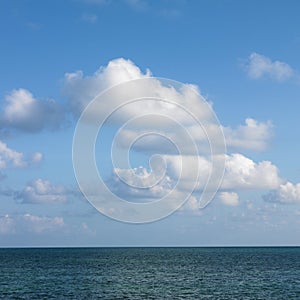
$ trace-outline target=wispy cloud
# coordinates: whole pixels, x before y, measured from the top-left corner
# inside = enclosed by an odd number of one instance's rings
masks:
[[[252,79],[258,79],[266,77],[279,82],[285,81],[294,78],[298,77],[297,72],[288,64],[284,62],[277,60],[273,61],[269,58],[263,55],[253,52],[248,58],[246,63],[245,63],[244,67],[248,75]]]
[[[181,7],[184,3],[184,1],[156,1],[142,0],[123,0],[116,2],[109,0],[82,0],[83,3],[91,5],[98,5],[98,6],[122,4],[130,8],[138,13],[148,13],[166,18],[176,18],[181,15],[180,5]]]
[[[26,26],[32,30],[37,31],[41,29],[42,28],[42,24],[40,23],[29,21],[31,22],[27,22],[26,25]]]
[[[81,17],[82,20],[86,22],[91,23],[93,24],[97,22],[98,18],[98,16],[94,14],[90,13],[84,13]]]
[[[0,216],[0,235],[15,234],[20,234],[25,232],[30,233],[40,234],[48,232],[57,232],[57,231],[61,232],[62,229],[65,228],[65,223],[63,218],[55,216],[56,217],[34,215],[29,213],[17,215],[11,215],[7,214],[3,216]]]

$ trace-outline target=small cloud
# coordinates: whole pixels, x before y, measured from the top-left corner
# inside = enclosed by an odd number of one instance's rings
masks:
[[[98,19],[98,16],[94,14],[92,14],[84,13],[81,18],[84,21],[90,23],[96,23]]]
[[[59,128],[64,118],[64,113],[62,107],[58,103],[51,99],[36,99],[27,89],[15,89],[5,96],[5,103],[0,116],[0,126],[1,130],[14,129],[27,132],[36,132],[45,128],[54,129]]]
[[[239,197],[237,193],[233,192],[222,192],[219,194],[219,198],[224,205],[231,206],[237,206],[239,203]]]
[[[263,196],[263,199],[268,202],[272,202],[286,204],[293,204],[297,203],[300,204],[300,183],[296,184],[292,184],[291,182],[286,182],[285,184],[281,184],[277,190],[270,191],[269,193]]]
[[[41,179],[36,179],[38,180],[33,181],[26,186],[25,186],[23,190],[15,193],[14,197],[18,202],[23,203],[63,203],[67,202],[67,196],[73,192],[62,185],[53,185],[50,181]]]
[[[4,235],[5,234],[11,234],[15,232],[15,223],[12,217],[7,214],[3,216],[0,216],[0,234]]]
[[[43,154],[39,152],[34,153],[31,157],[31,159],[33,163],[37,163],[41,161],[43,158]]]
[[[223,127],[223,131],[225,136],[227,147],[234,149],[245,149],[259,151],[264,150],[268,147],[268,143],[272,136],[272,130],[273,126],[270,121],[264,122],[259,122],[256,120],[248,117],[245,121],[245,125],[240,125],[235,130],[230,127]]]
[[[8,147],[6,143],[0,141],[0,169],[5,169],[10,167],[13,168],[23,168],[28,166],[32,164],[32,163],[36,163],[40,162],[42,158],[42,154],[38,152],[34,153],[30,158],[25,158],[23,153],[12,149]]]
[[[34,153],[30,156],[29,157],[25,157],[23,153],[12,149],[8,147],[6,143],[0,141],[0,171],[1,169],[14,168],[24,168],[28,167],[33,164],[39,163],[42,159],[43,158],[43,154],[39,152]],[[0,172],[0,179],[2,179],[4,175]]]
[[[24,227],[30,232],[34,232],[40,234],[40,233],[56,231],[56,230],[60,230],[65,226],[64,219],[61,217],[50,217],[38,216],[27,213],[22,216],[21,221],[22,222]]]
[[[268,77],[274,80],[279,82],[287,80],[297,76],[296,72],[287,63],[279,61],[273,61],[269,58],[260,54],[253,52],[249,56],[245,65],[244,66],[246,71],[248,75],[251,79],[259,79],[264,77]]]
[[[26,26],[32,30],[36,31],[41,29],[42,27],[42,25],[41,24],[36,22],[30,22],[32,21],[28,22],[27,21]]]

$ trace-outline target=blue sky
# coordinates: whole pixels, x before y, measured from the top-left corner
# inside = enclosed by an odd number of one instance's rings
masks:
[[[70,0],[66,1],[1,1],[0,8],[1,35],[0,54],[0,112],[0,169],[1,173],[0,246],[88,246],[141,245],[300,245],[300,175],[299,152],[300,40],[299,1],[145,1]],[[203,210],[189,204],[163,220],[147,224],[134,225],[115,221],[99,213],[79,192],[72,165],[72,143],[76,122],[85,105],[103,89],[120,82],[119,76],[126,80],[146,77],[148,68],[153,76],[162,77],[197,86],[202,96],[212,104],[224,131],[227,144],[225,182],[210,205]],[[107,158],[110,151],[109,143],[116,128],[108,127],[104,129],[104,143],[99,145],[99,162],[108,181],[119,195],[130,198],[133,194],[116,179]],[[143,166],[142,172],[149,172],[146,160],[155,147],[131,152],[132,166]],[[150,200],[158,196],[150,189],[147,195],[135,191],[136,201]],[[174,158],[167,157],[171,171],[174,166]],[[197,111],[197,103],[189,109]]]

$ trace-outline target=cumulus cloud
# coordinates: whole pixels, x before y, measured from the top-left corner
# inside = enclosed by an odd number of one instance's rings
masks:
[[[67,202],[68,197],[67,196],[73,192],[62,185],[53,185],[49,180],[38,179],[33,181],[26,186],[25,186],[23,190],[15,193],[15,198],[18,202],[23,203],[62,203]]]
[[[151,75],[149,69],[144,74],[132,61],[119,58],[109,62],[107,66],[99,68],[92,76],[84,76],[82,71],[78,71],[71,73],[66,73],[65,76],[64,92],[69,99],[71,108],[75,115],[79,115],[91,100],[101,92],[108,88],[118,84],[124,82],[136,79],[145,78]],[[107,106],[109,103],[106,103]]]
[[[296,72],[286,63],[279,61],[273,61],[269,58],[260,54],[254,52],[251,53],[245,66],[245,69],[249,77],[253,79],[259,79],[263,77],[268,77],[274,80],[279,81],[283,81],[291,78],[296,76]]]
[[[275,202],[285,204],[289,204],[296,203],[300,204],[300,183],[294,184],[290,182],[285,182],[287,183],[281,184],[278,188],[278,189],[271,191],[267,194],[263,196],[263,199],[269,202]]]
[[[163,158],[166,164],[166,173],[160,181],[156,185],[152,185],[151,172],[143,167],[131,169],[114,170],[109,186],[115,193],[138,202],[149,201],[164,197],[175,188],[175,196],[182,197],[186,196],[186,191],[193,191],[191,198],[191,202],[185,206],[197,210],[200,204],[196,201],[198,197],[197,194],[202,192],[206,184],[211,168],[211,161],[203,157],[164,155]],[[222,184],[220,188],[219,198],[223,204],[234,206],[239,204],[239,198],[237,193],[232,191],[278,189],[284,180],[280,178],[278,168],[269,161],[262,161],[257,163],[250,159],[240,154],[226,155],[225,173]],[[193,176],[198,171],[198,167],[200,172],[196,185]],[[183,171],[182,164],[187,165]]]
[[[124,169],[114,168],[112,176],[107,182],[107,183],[112,191],[117,195],[124,197],[129,201],[148,202],[154,200],[158,198],[162,198],[172,190],[173,181],[171,179],[168,175],[163,177],[163,180],[156,182],[158,184],[153,184],[153,180],[157,181],[156,180],[157,174],[152,173],[143,167],[141,167],[130,169]]]
[[[125,95],[130,99],[135,99],[139,91],[155,93],[155,97],[161,99],[171,99],[173,103],[150,101],[119,107],[114,116],[110,116],[112,125],[123,126],[114,139],[115,146],[118,154],[129,148],[151,156],[155,153],[159,153],[165,161],[166,165],[164,180],[159,181],[156,186],[148,184],[155,179],[157,174],[153,177],[147,169],[143,167],[131,170],[120,166],[116,164],[108,184],[116,194],[123,195],[135,201],[150,201],[162,197],[175,187],[177,179],[181,178],[180,184],[176,186],[177,194],[179,198],[196,183],[192,179],[199,167],[199,177],[195,189],[195,193],[199,193],[204,188],[212,167],[211,158],[209,154],[209,139],[218,143],[219,137],[217,133],[221,126],[229,149],[236,153],[226,154],[219,152],[212,158],[217,161],[225,158],[225,172],[220,191],[220,198],[223,203],[229,205],[237,205],[239,201],[238,196],[233,190],[276,189],[284,182],[280,177],[278,168],[269,161],[256,162],[238,152],[244,150],[260,151],[266,149],[272,136],[272,125],[270,121],[260,122],[252,118],[247,118],[243,124],[235,128],[220,125],[213,117],[212,103],[207,103],[200,94],[197,86],[186,84],[177,89],[160,81],[152,76],[150,71],[143,72],[131,61],[120,58],[109,62],[108,66],[102,67],[91,76],[84,76],[82,71],[65,74],[64,92],[67,96],[74,115],[78,116],[91,101],[95,97],[102,91],[112,86],[125,82],[131,82],[122,89],[113,92],[103,99],[89,116],[90,120],[107,115],[116,107],[118,97]],[[191,144],[186,137],[186,131],[199,148],[199,152],[197,156],[190,150]],[[205,128],[195,122],[187,112],[191,112],[205,123]],[[195,207],[197,197],[194,193],[190,207]],[[130,80],[147,78],[147,84],[141,80],[138,84]],[[188,166],[182,172],[181,164]],[[151,135],[144,134],[150,129]],[[183,106],[186,110],[177,109]],[[176,124],[182,125],[181,130]],[[178,149],[184,151],[178,154]]]
[[[126,148],[130,146],[132,141],[136,140],[133,146],[134,151],[145,152],[168,153],[172,154],[176,152],[174,146],[174,145],[180,145],[180,149],[184,149],[188,154],[191,144],[186,142],[184,136],[186,133],[173,130],[167,126],[160,128],[156,135],[155,134],[144,136],[140,139],[137,138],[142,135],[142,131],[135,128],[126,128],[121,131],[117,137],[116,142],[119,147]],[[221,126],[225,137],[226,145],[229,150],[236,151],[250,150],[257,151],[263,151],[268,147],[273,134],[272,130],[273,126],[271,121],[264,122],[260,122],[252,118],[247,118],[244,125],[240,125],[236,128],[227,127]],[[209,139],[217,141],[217,137],[216,133],[218,124],[212,124],[206,127],[206,131],[199,125],[186,126],[186,130],[197,144],[201,145],[198,150],[204,153],[210,151],[209,146]],[[161,138],[165,135],[169,140]],[[171,140],[174,144],[170,143]]]
[[[225,170],[221,189],[227,190],[230,189],[244,190],[261,189],[277,189],[282,182],[280,177],[278,168],[269,161],[262,161],[257,163],[244,155],[237,153],[225,155]],[[200,172],[196,189],[201,191],[204,187],[212,167],[211,160],[204,157],[198,157],[186,156],[182,157],[173,155],[171,156],[166,156],[165,159],[167,163],[167,169],[169,173],[167,173],[172,179],[177,180],[181,175],[183,178],[182,184],[178,187],[184,189],[184,188],[189,189],[194,183],[192,179],[198,168]],[[186,172],[181,172],[181,163],[186,165]],[[215,159],[219,159],[216,156]]]
[[[247,118],[245,121],[245,125],[241,125],[234,129],[230,127],[223,127],[223,130],[228,148],[237,149],[241,149],[258,150],[258,151],[266,149],[272,136],[272,130],[273,126],[270,121],[266,122],[259,122],[252,118]]]
[[[2,112],[0,116],[0,125],[2,129],[15,129],[21,131],[32,132],[36,132],[46,128],[53,129],[58,128],[63,120],[64,116],[62,107],[53,100],[51,99],[37,99],[27,89],[15,89],[5,96],[5,103],[2,109]]]
[[[19,168],[27,167],[29,165],[33,163],[37,163],[41,161],[42,157],[42,154],[38,152],[34,153],[30,158],[25,158],[23,153],[19,152],[16,151],[8,147],[6,143],[0,141],[0,169],[4,169],[8,167]]]
[[[279,176],[279,172],[278,168],[269,161],[262,161],[257,163],[239,153],[234,153],[236,154],[227,155],[226,162],[225,173],[222,185],[223,188],[228,189],[275,189],[282,183],[282,179]]]
[[[27,164],[25,160],[24,161],[24,157],[23,153],[19,152],[16,151],[10,148],[4,143],[0,141],[0,169],[2,169],[6,168],[8,164],[10,164],[14,167],[25,167]]]
[[[237,206],[239,203],[239,197],[237,193],[233,192],[223,192],[219,193],[219,198],[224,205],[231,206]]]
[[[135,128],[145,128],[150,126],[163,129],[171,129],[175,121],[183,125],[195,125],[195,120],[190,112],[199,117],[204,124],[214,121],[214,115],[211,108],[211,104],[204,100],[204,98],[198,94],[198,89],[195,85],[186,84],[177,89],[170,85],[170,82],[164,82],[151,76],[151,72],[148,69],[144,74],[132,61],[121,58],[110,61],[106,67],[102,67],[91,76],[83,76],[82,70],[74,73],[66,73],[65,79],[64,91],[68,98],[72,110],[75,115],[79,115],[91,100],[101,92],[108,88],[122,83],[127,82],[126,86],[120,86],[109,93],[99,101],[95,102],[95,109],[89,112],[90,120],[99,120],[99,118],[109,116],[106,123],[123,124],[127,121],[138,118],[135,122]],[[153,95],[153,99],[141,99],[144,95]],[[148,81],[133,81],[137,79],[144,79],[148,77]],[[132,101],[139,98],[141,101]]]

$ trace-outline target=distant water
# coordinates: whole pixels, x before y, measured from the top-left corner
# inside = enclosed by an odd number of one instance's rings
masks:
[[[300,248],[67,248],[59,249],[0,249],[0,299],[125,299],[300,299]]]

